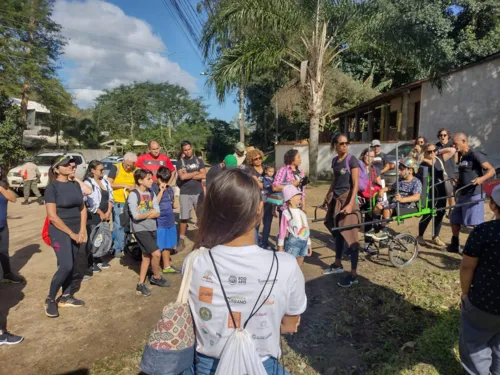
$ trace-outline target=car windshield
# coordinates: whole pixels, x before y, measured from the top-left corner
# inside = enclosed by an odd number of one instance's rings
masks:
[[[111,168],[114,164],[115,163],[111,162],[105,161],[107,162],[102,162],[103,166],[105,170],[110,170]]]
[[[51,164],[53,159],[57,157],[55,156],[63,156],[61,155],[39,155],[34,157],[34,164],[35,164],[39,166],[50,166]]]
[[[410,143],[409,143],[399,146],[399,157],[408,156],[413,148],[414,148],[414,145]],[[396,149],[394,148],[393,150],[386,154],[396,157]]]

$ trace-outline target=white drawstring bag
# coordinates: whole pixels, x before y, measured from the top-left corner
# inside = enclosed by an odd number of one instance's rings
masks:
[[[237,325],[227,297],[217,268],[213,256],[210,250],[209,254],[222,290],[223,295],[231,317],[233,322],[233,327],[237,327],[228,339],[222,351],[215,375],[268,375],[262,362],[261,358],[258,354],[253,340],[250,334],[246,329],[246,327],[251,318],[256,314],[265,303],[271,294],[277,279],[279,266],[277,255],[273,251],[273,259],[267,280],[259,295],[250,315],[244,324],[242,328]],[[276,273],[270,290],[268,295],[258,307],[256,306],[260,300],[266,286],[269,280],[276,259]]]

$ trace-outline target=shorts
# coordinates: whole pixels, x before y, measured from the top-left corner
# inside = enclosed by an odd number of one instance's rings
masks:
[[[166,228],[157,228],[157,244],[160,250],[161,251],[166,250],[175,249],[177,242],[177,232],[176,227],[174,224],[172,227]]]
[[[196,195],[180,195],[180,220],[189,220],[191,217],[191,209],[193,209],[197,212],[198,207],[201,203],[200,202],[202,199],[202,194],[198,194]],[[198,211],[197,214],[198,216]]]
[[[304,257],[308,255],[308,241],[306,240],[301,239],[291,235],[289,235],[285,240],[284,246],[284,250],[288,253],[296,257],[297,258]]]
[[[450,222],[451,224],[467,226],[475,226],[480,224],[484,222],[484,201],[474,203],[452,208],[453,209],[450,216]],[[477,201],[482,198],[480,194],[472,195],[458,196],[456,201],[456,205],[457,205],[473,201]]]
[[[158,250],[159,248],[157,242],[157,231],[140,231],[134,233],[136,239],[143,254],[149,255]]]

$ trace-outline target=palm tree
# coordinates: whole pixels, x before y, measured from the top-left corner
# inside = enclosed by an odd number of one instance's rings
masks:
[[[296,71],[300,76],[303,89],[302,93],[307,101],[309,125],[310,178],[316,181],[319,131],[322,117],[325,86],[325,74],[328,67],[336,64],[340,53],[354,43],[359,34],[359,30],[353,26],[359,24],[361,12],[364,8],[364,1],[354,0],[220,0],[216,5],[215,11],[205,25],[202,41],[206,57],[212,52],[216,56],[210,61],[209,82],[215,87],[219,100],[223,100],[226,94],[239,85],[245,85],[253,78],[279,66]],[[238,40],[238,43],[228,44],[233,40]]]

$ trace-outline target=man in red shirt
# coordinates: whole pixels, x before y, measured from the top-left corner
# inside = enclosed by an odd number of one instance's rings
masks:
[[[153,180],[156,180],[156,175],[158,170],[160,166],[164,166],[168,168],[172,171],[172,182],[175,177],[175,169],[169,157],[166,155],[160,153],[160,146],[158,142],[153,140],[148,143],[148,149],[149,153],[141,155],[138,159],[136,163],[136,167],[150,170],[153,174]]]

